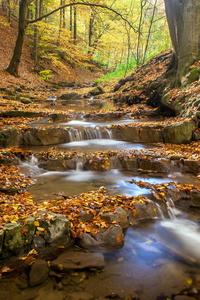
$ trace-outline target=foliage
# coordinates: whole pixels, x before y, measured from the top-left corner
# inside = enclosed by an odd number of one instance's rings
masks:
[[[52,73],[52,70],[44,70],[39,72],[41,80],[46,81],[47,81],[54,75],[50,74]]]

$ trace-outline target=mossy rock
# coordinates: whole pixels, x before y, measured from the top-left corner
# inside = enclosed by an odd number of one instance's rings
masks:
[[[189,73],[184,77],[183,77],[182,81],[182,85],[184,86],[192,83],[198,80],[199,80],[200,76],[200,67],[198,66],[194,66],[196,67],[193,67]]]
[[[25,237],[23,233],[22,232],[22,227],[20,224],[8,223],[5,226],[5,236],[3,250],[3,257],[8,256],[12,253],[13,254],[18,254],[21,252],[25,245]]]
[[[15,128],[7,128],[5,127],[0,133],[0,147],[9,147],[18,145],[21,137],[21,132],[19,131]]]
[[[101,86],[97,86],[97,87],[93,89],[88,93],[93,96],[99,95],[105,93],[105,91],[103,87]]]
[[[3,231],[1,231],[0,234],[0,256],[2,253],[4,240],[4,236],[5,232]]]
[[[179,144],[183,144],[190,143],[192,139],[192,134],[194,126],[195,128],[195,123],[192,121],[187,121],[183,122],[180,122],[169,125],[166,126],[163,131],[164,139],[165,143]]]
[[[3,117],[26,117],[31,118],[40,117],[41,115],[40,113],[34,112],[23,111],[19,111],[15,110],[17,111],[12,111],[2,112],[1,115]]]

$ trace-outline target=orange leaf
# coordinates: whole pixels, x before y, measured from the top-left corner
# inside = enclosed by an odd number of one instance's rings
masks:
[[[39,226],[39,222],[37,221],[35,221],[34,224],[37,228]]]

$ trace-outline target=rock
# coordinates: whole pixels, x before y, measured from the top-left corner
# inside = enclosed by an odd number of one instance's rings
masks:
[[[22,232],[22,226],[19,224],[15,223],[11,224],[12,223],[7,223],[5,226],[5,235],[3,251],[3,255],[7,255],[8,254],[4,252],[8,252],[9,255],[11,251],[12,254],[19,254],[24,247],[25,245],[25,237]]]
[[[192,206],[199,207],[200,207],[200,190],[191,190],[190,193],[190,197]]]
[[[99,95],[105,93],[105,91],[103,87],[101,86],[97,86],[97,87],[93,89],[90,91],[89,90],[89,94],[91,94],[93,96]]]
[[[108,212],[101,215],[101,219],[109,222],[113,222],[113,221],[117,220],[121,227],[123,228],[127,228],[129,224],[129,222],[127,216],[126,211],[121,208],[121,207],[114,208],[116,213]]]
[[[16,278],[15,282],[18,287],[23,290],[24,289],[28,287],[28,277],[26,273],[22,273],[18,278]]]
[[[121,162],[122,166],[125,170],[129,170],[136,169],[138,168],[138,164],[137,157],[133,156],[124,156],[121,158]]]
[[[66,114],[62,114],[54,113],[56,114],[51,114],[49,117],[51,118],[53,122],[66,122],[70,120],[71,119],[71,115]]]
[[[17,146],[20,142],[21,136],[21,132],[19,131],[15,128],[6,128],[5,126],[5,128],[1,130],[0,135],[0,147],[6,147]]]
[[[80,235],[78,241],[78,245],[84,249],[87,249],[93,247],[102,245],[102,241],[98,241],[93,237],[89,234],[87,233]]]
[[[87,268],[95,268],[100,269],[104,268],[105,264],[104,257],[101,253],[83,252],[79,251],[75,252],[76,251],[69,251],[62,254],[56,259],[51,262],[51,268],[54,270],[59,270],[63,272],[67,272],[70,270],[79,270]]]
[[[22,97],[20,97],[20,98],[20,102],[25,104],[29,104],[33,102],[28,98]]]
[[[92,294],[85,292],[75,292],[71,294],[68,294],[67,296],[67,300],[90,300],[94,299],[94,296]]]
[[[138,158],[138,165],[140,169],[145,170],[149,170],[158,172],[163,173],[169,173],[170,171],[170,161],[167,159],[163,159],[155,160],[152,158]]]
[[[184,77],[183,77],[182,81],[182,85],[185,86],[192,83],[193,82],[199,80],[200,72],[200,67],[198,66],[194,66],[196,67],[193,67],[189,73]]]
[[[31,268],[29,275],[29,285],[32,287],[42,284],[48,277],[49,269],[46,261],[41,259],[36,259]]]
[[[100,231],[99,236],[103,243],[102,244],[116,248],[122,247],[124,243],[124,237],[122,227],[119,225],[114,225],[116,226],[111,226],[110,230],[102,233]]]
[[[162,134],[162,130],[160,129],[149,127],[142,127],[144,128],[140,128],[139,133],[139,141],[145,143],[155,143],[162,142],[163,140]]]
[[[90,212],[91,213],[87,213],[87,211],[85,211],[81,210],[80,215],[80,217],[79,217],[82,222],[87,222],[91,220],[92,218],[93,220],[94,215]]]
[[[140,129],[137,127],[133,127],[135,126],[131,127],[126,126],[124,127],[123,127],[119,129],[121,138],[122,140],[127,141],[139,142],[140,141],[139,132],[140,134]]]
[[[64,94],[60,96],[60,99],[65,100],[71,100],[71,99],[75,100],[80,98],[81,97],[78,93],[74,92],[71,92]]]
[[[43,128],[31,128],[24,130],[23,137],[21,141],[22,146],[23,145],[49,145],[58,144],[62,143],[69,142],[69,137],[68,130],[64,128],[60,127],[45,127]]]
[[[65,245],[69,243],[70,239],[70,221],[64,216],[58,216],[54,221],[50,221],[51,223],[51,224],[47,229],[47,233],[46,242],[52,245],[56,245],[57,246],[61,245]]]
[[[161,102],[164,106],[168,107],[173,110],[178,114],[179,114],[182,109],[182,99],[183,101],[182,97],[181,97],[174,101],[171,101],[171,99],[169,95],[169,93],[166,94],[162,97]]]
[[[132,212],[129,217],[129,221],[130,225],[137,225],[138,223],[138,221],[146,219],[154,219],[158,217],[157,207],[155,203],[153,201],[149,200],[147,201],[149,202],[138,202],[134,203],[135,211],[136,209],[136,214],[132,214]]]
[[[31,118],[40,117],[41,115],[41,113],[34,112],[30,111],[23,111],[13,110],[15,111],[10,111],[2,112],[1,115],[3,117],[26,117]]]
[[[31,248],[34,249],[39,249],[44,248],[46,247],[46,243],[44,238],[41,236],[34,236],[31,244]]]
[[[174,299],[177,300],[194,300],[197,298],[185,295],[177,295],[177,297],[176,295]]]
[[[192,121],[186,121],[182,122],[178,122],[170,125],[165,126],[165,127],[163,131],[164,139],[165,143],[181,144],[190,143],[192,138],[192,133],[194,126],[195,128],[195,123]]]
[[[53,171],[60,171],[72,169],[75,170],[76,168],[76,163],[75,159],[69,159],[67,160],[62,157],[50,158],[47,159],[49,160],[43,159],[44,158],[39,156],[38,159],[38,166],[46,170]]]
[[[183,161],[183,165],[181,167],[181,171],[182,173],[186,172],[190,173],[194,173],[196,174],[200,172],[200,162],[198,160],[184,159]]]
[[[31,217],[27,219],[27,223],[24,227],[26,230],[28,234],[26,238],[26,241],[28,241],[28,244],[31,244],[34,237],[35,231],[35,224],[34,226],[35,218],[33,217]]]
[[[1,231],[0,234],[0,256],[2,253],[3,246],[4,240],[4,236],[5,232],[3,231]]]

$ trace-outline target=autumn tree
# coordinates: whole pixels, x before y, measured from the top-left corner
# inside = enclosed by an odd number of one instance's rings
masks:
[[[175,85],[180,85],[182,77],[186,74],[190,66],[196,61],[200,60],[200,0],[164,0],[165,3],[166,13],[173,49],[173,57],[169,69],[174,76],[174,81]]]

